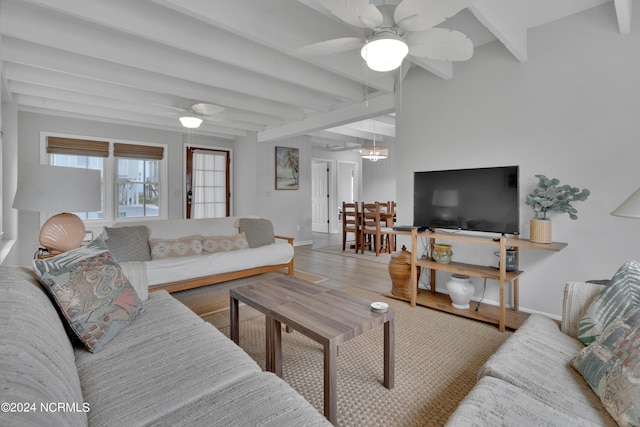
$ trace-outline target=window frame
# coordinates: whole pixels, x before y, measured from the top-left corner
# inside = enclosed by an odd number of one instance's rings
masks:
[[[104,179],[104,190],[102,195],[104,210],[104,218],[96,219],[82,219],[86,226],[93,228],[111,225],[115,223],[121,223],[141,221],[150,221],[168,219],[169,201],[168,178],[168,144],[128,140],[117,138],[79,135],[47,132],[40,132],[40,164],[50,165],[50,158],[47,152],[47,137],[55,137],[88,140],[105,141],[109,142],[109,156],[104,158],[104,167],[103,171]],[[158,200],[158,216],[119,217],[118,212],[116,187],[117,183],[117,159],[114,155],[114,146],[117,143],[146,146],[161,147],[165,150],[163,157],[159,162],[159,182],[160,188]],[[40,213],[41,223],[57,212]]]

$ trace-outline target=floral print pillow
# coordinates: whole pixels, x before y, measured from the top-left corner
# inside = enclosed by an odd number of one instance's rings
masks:
[[[87,248],[80,248],[67,252],[56,257],[43,260],[34,260],[34,265],[42,283],[45,284],[68,324],[73,331],[91,352],[98,352],[125,327],[141,313],[142,303],[123,271],[107,249],[101,250],[98,243]]]

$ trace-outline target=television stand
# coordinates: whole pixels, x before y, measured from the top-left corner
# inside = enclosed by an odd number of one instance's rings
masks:
[[[396,231],[396,235],[410,235],[412,240],[411,249],[411,290],[410,299],[390,294],[386,296],[410,302],[411,307],[418,305],[498,325],[500,332],[504,332],[506,328],[518,329],[530,314],[519,311],[519,276],[525,272],[519,270],[511,272],[506,272],[506,247],[514,247],[518,260],[520,248],[554,251],[558,252],[566,247],[567,243],[554,242],[549,244],[534,243],[527,239],[521,239],[517,237],[509,238],[503,235],[496,241],[492,237],[480,236],[458,233],[454,234],[433,232],[429,230],[420,232],[414,228],[411,232],[401,231]],[[448,295],[436,291],[436,271],[442,271],[495,280],[499,282],[500,289],[499,306],[487,304],[471,304],[469,309],[458,309],[453,307]],[[441,264],[430,258],[418,258],[418,237],[428,238],[430,248],[435,244],[436,239],[441,240],[493,245],[499,246],[500,256],[500,268],[469,264],[453,261],[447,264]],[[416,267],[423,267],[430,270],[430,290],[418,293],[418,277]],[[513,308],[507,309],[505,299],[505,287],[507,283],[511,283],[513,287]]]

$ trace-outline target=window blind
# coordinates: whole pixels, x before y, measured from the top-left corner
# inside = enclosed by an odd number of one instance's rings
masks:
[[[47,153],[52,154],[60,154],[75,155],[97,157],[109,157],[109,142],[105,141],[87,140],[69,138],[55,137],[47,137]]]
[[[137,145],[121,143],[114,143],[114,157],[120,157],[155,160],[163,160],[164,147],[141,145]]]

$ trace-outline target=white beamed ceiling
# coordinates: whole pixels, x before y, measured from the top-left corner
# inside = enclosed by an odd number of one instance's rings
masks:
[[[395,138],[395,88],[400,77],[397,72],[379,73],[366,70],[357,50],[331,55],[303,59],[288,54],[301,46],[333,38],[357,36],[362,34],[325,11],[315,0],[0,0],[0,52],[3,101],[16,103],[19,110],[185,132],[178,120],[181,109],[200,102],[223,106],[226,110],[208,118],[195,133],[231,140],[255,131],[260,142],[304,134],[313,135],[312,141],[330,146],[337,150],[354,148],[360,141],[373,139],[374,130],[379,140]],[[611,8],[601,8],[602,12],[615,14],[621,35],[631,32],[631,0],[470,0],[470,6],[440,26],[467,33],[476,47],[498,39],[516,61],[527,62],[527,30],[606,3],[613,3]],[[412,67],[421,67],[442,79],[455,78],[455,63],[427,60],[404,61],[403,76]]]

